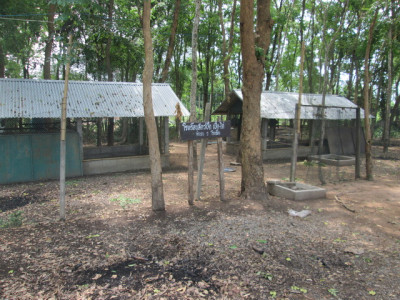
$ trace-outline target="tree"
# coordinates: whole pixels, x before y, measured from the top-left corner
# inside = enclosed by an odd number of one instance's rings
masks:
[[[167,79],[169,69],[171,62],[173,52],[175,43],[176,32],[178,25],[181,0],[177,0],[175,4],[175,8],[174,12],[173,21],[171,27],[171,31],[167,53],[167,55],[165,61],[164,68],[163,68],[159,82],[165,82]]]
[[[230,58],[232,54],[234,30],[234,23],[236,11],[236,5],[237,1],[233,0],[233,4],[231,20],[228,47],[227,46],[225,34],[225,28],[223,15],[222,4],[222,0],[218,0],[218,4],[219,12],[220,22],[222,37],[222,48],[223,70],[224,88],[225,96],[225,100],[229,101],[230,85],[229,72],[229,68]]]
[[[195,123],[196,119],[196,102],[197,80],[197,49],[198,29],[200,17],[201,0],[195,0],[195,14],[193,27],[192,32],[192,78],[190,96],[190,121]],[[194,158],[194,147],[195,145],[193,141],[188,141],[188,190],[189,197],[188,201],[189,205],[193,205],[194,197],[194,175],[193,177],[194,172],[193,168]]]
[[[270,0],[257,0],[257,20],[256,31],[255,33],[253,27],[254,13],[253,0],[242,0],[240,11],[240,30],[243,64],[243,119],[240,145],[242,160],[242,174],[241,193],[244,198],[259,199],[266,199],[267,197],[264,180],[264,173],[262,160],[261,143],[260,118],[260,104],[264,74],[265,57],[270,41],[270,34],[273,23],[270,14]]]
[[[56,10],[56,5],[52,3],[48,3],[48,18],[47,25],[48,33],[48,37],[46,41],[45,52],[44,64],[43,73],[43,78],[46,79],[51,79],[51,57],[53,45],[55,29],[54,22],[54,17]]]
[[[383,146],[383,155],[386,157],[388,154],[388,150],[390,142],[390,107],[392,95],[392,87],[393,81],[392,77],[393,55],[393,38],[394,16],[394,1],[390,0],[387,10],[389,16],[391,12],[391,14],[388,34],[388,56],[387,69],[388,79],[386,100],[385,111],[385,115],[384,113],[385,118],[383,138],[384,145]]]
[[[161,160],[157,130],[154,114],[152,99],[152,93],[151,86],[154,66],[153,57],[152,40],[150,26],[151,0],[144,0],[143,16],[142,20],[143,24],[143,31],[145,51],[145,65],[143,73],[143,100],[145,119],[149,144],[149,152],[151,171],[152,206],[153,211],[164,211],[165,207],[163,189],[162,175]]]
[[[108,13],[107,40],[105,52],[106,68],[108,81],[112,82],[113,80],[113,72],[111,62],[111,57],[112,35],[113,35],[112,28],[113,13],[114,5],[114,0],[109,0],[107,7]],[[114,144],[114,119],[115,118],[112,117],[108,118],[107,137],[107,145],[109,146],[113,146]]]
[[[366,176],[368,180],[373,180],[373,176],[372,167],[373,164],[372,159],[372,137],[370,123],[370,116],[369,93],[370,86],[369,63],[371,50],[373,38],[373,34],[378,14],[378,10],[377,9],[370,24],[367,45],[365,53],[364,66],[364,92],[363,90],[364,98],[364,110],[365,132],[366,146],[365,144],[366,167]]]

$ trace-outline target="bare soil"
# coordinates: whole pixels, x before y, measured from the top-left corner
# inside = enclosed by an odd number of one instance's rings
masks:
[[[171,157],[172,167],[163,174],[166,212],[156,213],[151,211],[150,176],[148,172],[122,173],[69,179],[67,183],[67,218],[65,222],[58,221],[58,181],[53,181],[6,185],[0,186],[0,219],[4,222],[21,212],[22,227],[0,228],[0,299],[274,299],[400,299],[400,146],[390,147],[389,159],[383,159],[380,147],[374,147],[374,181],[354,180],[354,167],[322,167],[326,181],[327,198],[297,202],[271,196],[264,202],[239,199],[241,173],[240,166],[230,166],[236,157],[224,155],[225,165],[235,172],[225,172],[227,202],[219,201],[219,191],[216,144],[208,144],[201,199],[192,206],[187,205],[186,144],[171,144]],[[265,180],[286,180],[289,176],[290,162],[275,162],[264,163]],[[320,186],[317,166],[298,162],[296,176],[298,181]],[[293,217],[288,214],[288,209],[299,211],[307,209],[313,213],[305,218]]]

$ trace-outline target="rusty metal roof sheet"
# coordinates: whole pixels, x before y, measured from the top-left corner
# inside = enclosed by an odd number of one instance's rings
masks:
[[[67,117],[75,118],[82,117],[144,117],[143,104],[143,85],[139,83],[109,82],[69,81],[68,89],[67,110]],[[64,81],[46,80],[8,79],[0,79],[0,118],[59,118],[61,115],[61,104],[63,96],[64,85]],[[189,116],[189,112],[181,102],[168,84],[152,84],[153,107],[155,116],[174,116],[176,104],[179,103],[184,116]]]
[[[298,102],[299,93],[290,92],[272,92],[268,91],[262,93],[260,106],[262,118],[271,119],[294,119],[295,113],[295,107]],[[333,120],[348,119],[355,119],[357,105],[344,97],[335,95],[326,95],[325,102],[325,118]],[[301,119],[321,119],[321,114],[320,109],[317,107],[322,105],[322,94],[302,94]],[[232,107],[237,109],[236,105],[237,101],[243,101],[242,90],[234,90],[231,94],[231,103],[223,102],[217,110],[213,114],[223,114],[228,112]],[[361,110],[361,117],[363,117],[363,110]]]

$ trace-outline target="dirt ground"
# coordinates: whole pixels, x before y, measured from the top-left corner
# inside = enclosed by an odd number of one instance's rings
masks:
[[[275,299],[400,299],[400,147],[390,147],[389,159],[382,159],[381,147],[374,147],[374,181],[355,180],[353,167],[323,167],[327,193],[327,199],[294,201],[272,196],[265,202],[242,200],[238,196],[241,175],[240,166],[229,166],[236,158],[224,155],[225,166],[235,172],[225,172],[226,202],[219,201],[219,189],[216,144],[208,144],[201,199],[191,207],[187,204],[186,144],[171,144],[171,169],[165,171],[163,176],[166,212],[156,213],[151,211],[150,176],[149,172],[122,173],[69,179],[67,183],[67,218],[65,222],[58,221],[58,181],[52,181],[7,185],[0,186],[0,216],[3,226],[23,222],[19,227],[0,228],[0,299]],[[273,179],[284,180],[288,178],[290,162],[265,162],[265,181]],[[296,176],[298,181],[319,186],[318,168],[299,161]],[[312,211],[305,219],[288,215],[288,209]],[[362,165],[362,177],[366,173]]]

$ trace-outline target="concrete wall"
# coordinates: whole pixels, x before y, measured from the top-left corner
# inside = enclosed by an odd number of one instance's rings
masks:
[[[139,170],[150,170],[150,160],[148,155],[144,155],[142,156],[116,157],[114,158],[89,159],[83,161],[83,174],[86,175],[102,174],[106,173],[119,172]],[[169,155],[161,155],[162,163],[162,167],[169,167]]]
[[[284,159],[291,159],[292,153],[292,148],[273,148],[271,149],[267,149],[262,151],[263,155],[263,160]],[[233,155],[237,155],[239,150],[239,143],[226,143],[226,153],[229,154]],[[298,158],[306,158],[307,156],[312,154],[311,151],[311,147],[309,146],[299,146],[298,149]],[[316,148],[315,146],[315,150],[317,150]]]
[[[0,136],[0,184],[6,184],[10,183],[54,179],[58,179],[60,175],[60,133],[27,133],[25,134],[12,134]],[[82,160],[79,149],[79,139],[76,132],[67,132],[66,141],[66,177],[82,176]]]
[[[137,144],[123,145],[110,146],[94,147],[84,147],[83,150],[84,155],[84,159],[94,159],[108,157],[131,156],[145,154],[141,152],[147,149],[141,149],[140,144],[136,143]]]

